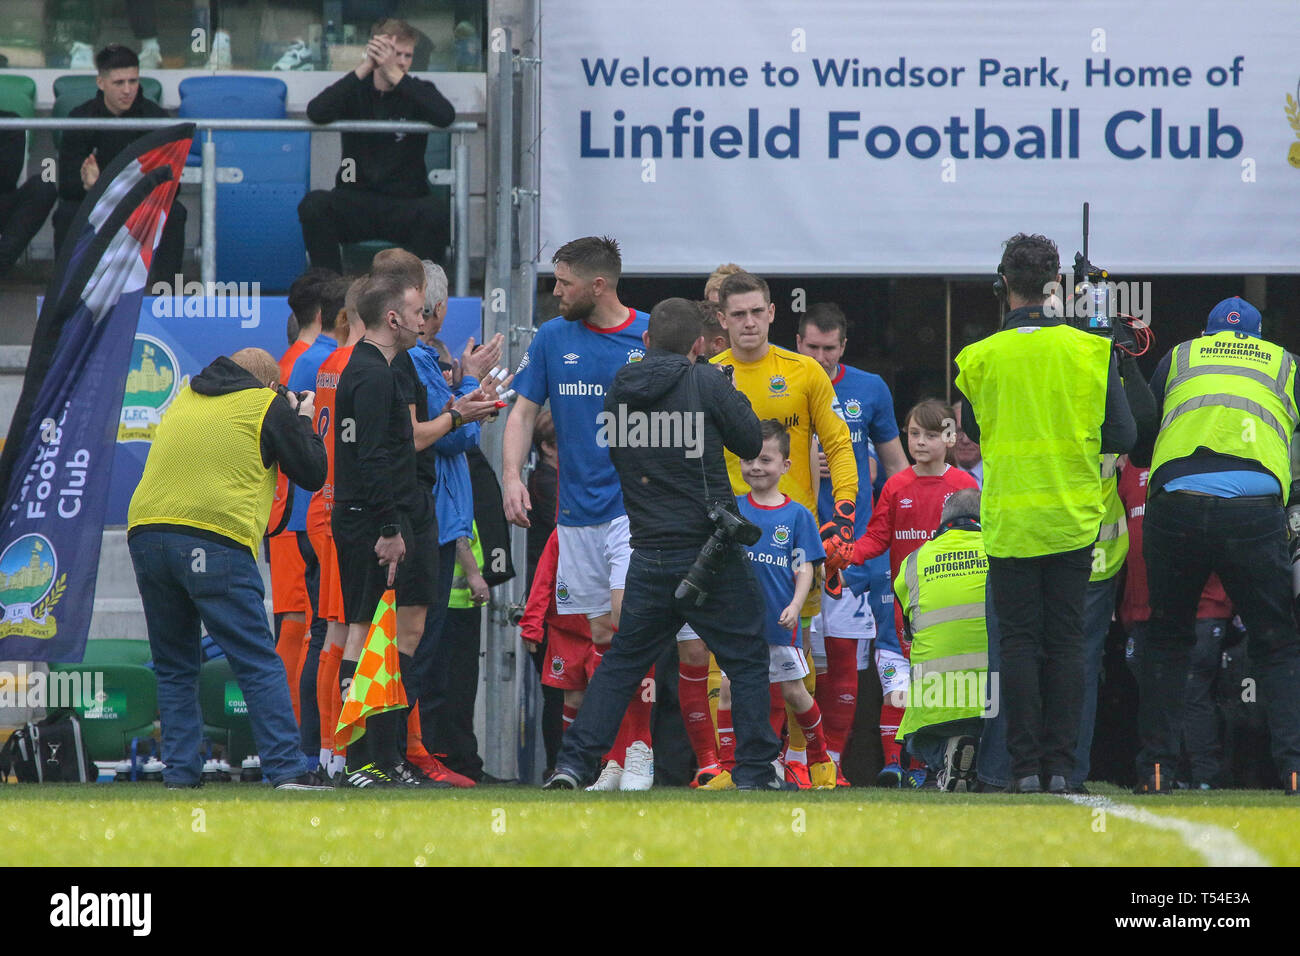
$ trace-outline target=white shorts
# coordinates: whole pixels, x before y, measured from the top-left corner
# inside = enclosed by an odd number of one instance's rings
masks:
[[[801,680],[810,673],[802,649],[798,647],[769,645],[769,683],[778,683],[791,680]]]
[[[876,664],[883,694],[888,694],[898,690],[906,691],[909,685],[910,677],[910,665],[907,659],[899,652],[886,649],[878,649],[876,653]]]
[[[828,664],[825,648],[824,617],[826,602],[831,599],[823,592],[823,611],[812,617],[807,632],[808,647],[812,655],[813,663],[819,674],[825,671]]]
[[[676,634],[676,641],[679,643],[687,641],[699,639],[699,635],[694,631],[689,624],[684,624],[680,631]]]
[[[555,594],[558,614],[583,614],[593,618],[611,611],[611,590],[623,590],[631,551],[628,518],[624,515],[608,522],[584,527],[558,525],[558,556]]]
[[[823,636],[866,641],[874,639],[876,635],[875,618],[869,603],[870,592],[865,590],[860,595],[845,587],[840,598],[833,598],[826,594],[822,595],[822,617],[824,628]]]

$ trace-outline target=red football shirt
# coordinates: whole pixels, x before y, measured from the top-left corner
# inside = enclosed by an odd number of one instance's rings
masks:
[[[1120,620],[1126,628],[1136,621],[1148,621],[1151,615],[1147,575],[1143,554],[1143,525],[1147,492],[1147,485],[1150,469],[1129,465],[1122,470],[1119,480],[1118,491],[1125,508],[1129,537],[1129,548],[1125,572],[1125,588],[1119,611]],[[1211,574],[1201,595],[1197,614],[1197,618],[1232,618],[1232,606],[1216,573]]]
[[[952,493],[965,488],[978,489],[978,484],[970,474],[952,466],[947,466],[943,474],[936,476],[918,476],[912,466],[886,479],[865,533],[854,545],[853,561],[858,565],[889,550],[891,567],[890,583],[897,577],[903,561],[926,541],[933,537],[939,526],[943,504]],[[896,631],[900,636],[904,633],[901,604],[895,602]]]

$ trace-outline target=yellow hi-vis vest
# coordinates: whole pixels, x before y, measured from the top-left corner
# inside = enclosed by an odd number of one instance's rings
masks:
[[[1065,325],[1006,329],[966,347],[957,357],[957,384],[972,406],[980,427],[980,444],[985,466],[980,519],[989,556],[1033,558],[1080,549],[1095,543],[1104,510],[1099,468],[1100,432],[1105,413],[1110,341]]]
[[[1283,496],[1289,493],[1291,477],[1289,449],[1298,418],[1293,397],[1296,371],[1293,357],[1280,346],[1242,333],[1222,332],[1184,342],[1175,348],[1164,395],[1164,411],[1151,462],[1151,475],[1167,462],[1192,455],[1201,445],[1216,453],[1259,462],[1277,478]]]
[[[911,671],[908,698],[897,739],[924,727],[983,714],[988,662],[988,642],[985,614],[985,585],[988,565],[981,531],[950,529],[924,544],[905,559],[893,586],[897,599],[911,625],[913,640],[910,657]]]
[[[159,523],[186,526],[218,533],[246,545],[254,556],[265,531],[276,484],[277,468],[263,465],[259,442],[264,419],[275,392],[267,388],[248,388],[218,396],[198,395],[187,385],[162,416],[140,480],[128,508],[128,528]]]
[[[1117,455],[1105,454],[1100,456],[1100,471],[1103,487],[1104,514],[1092,555],[1092,571],[1089,582],[1106,581],[1117,574],[1127,556],[1129,546],[1126,510],[1118,494]]]

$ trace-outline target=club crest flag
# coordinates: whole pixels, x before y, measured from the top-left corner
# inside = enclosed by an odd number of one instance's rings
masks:
[[[401,677],[399,654],[396,638],[396,619],[395,592],[390,589],[384,593],[378,605],[350,687],[344,700],[335,734],[335,747],[342,750],[366,733],[365,723],[371,716],[407,706],[408,702]]]
[[[0,522],[0,659],[74,662],[83,659],[93,606],[102,535],[119,419],[141,305],[150,266],[177,189],[195,128],[189,123],[144,134],[110,163],[81,205],[55,267],[37,323],[21,394],[0,459],[0,493],[4,493]]]

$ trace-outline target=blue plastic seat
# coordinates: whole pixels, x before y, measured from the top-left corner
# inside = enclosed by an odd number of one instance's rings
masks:
[[[242,180],[217,184],[217,282],[258,282],[267,290],[286,290],[305,266],[306,254],[296,207],[306,193],[310,177],[310,133],[217,131],[213,134],[217,168],[240,169]],[[282,80],[263,77],[218,76],[189,78],[179,83],[181,118],[236,118],[267,119],[285,118],[287,87]],[[197,132],[187,165],[201,165],[201,149],[206,133]]]

